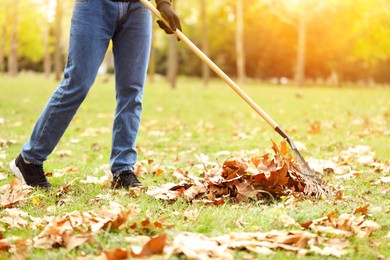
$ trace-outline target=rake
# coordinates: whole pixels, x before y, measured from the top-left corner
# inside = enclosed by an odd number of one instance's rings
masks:
[[[204,62],[223,80],[260,116],[281,136],[285,139],[291,148],[297,163],[300,168],[300,173],[310,179],[304,178],[308,185],[306,186],[307,193],[326,194],[330,191],[326,188],[322,187],[325,183],[319,178],[315,174],[298,150],[292,139],[287,134],[260,106],[255,103],[251,97],[247,94],[221,69],[189,39],[178,29],[172,32],[183,42]],[[165,20],[157,9],[147,0],[138,0],[143,4],[154,14],[169,27],[169,23]]]

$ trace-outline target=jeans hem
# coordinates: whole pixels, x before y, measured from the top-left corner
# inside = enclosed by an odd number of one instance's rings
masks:
[[[30,163],[36,165],[43,165],[43,162],[38,160],[27,158],[23,153],[22,151],[21,155],[24,161],[28,163]]]

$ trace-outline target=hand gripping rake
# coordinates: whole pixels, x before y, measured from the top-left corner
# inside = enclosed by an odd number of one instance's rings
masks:
[[[183,42],[204,62],[223,80],[255,111],[280,135],[287,141],[293,152],[295,157],[296,161],[300,168],[301,174],[312,178],[313,183],[309,189],[319,191],[318,184],[322,184],[324,182],[317,177],[316,178],[314,171],[310,168],[308,164],[298,150],[293,141],[278,125],[262,108],[255,103],[251,97],[250,97],[225,73],[209,58],[178,29],[174,31],[175,35]],[[138,0],[143,4],[169,27],[169,23],[163,18],[158,10],[147,0]]]

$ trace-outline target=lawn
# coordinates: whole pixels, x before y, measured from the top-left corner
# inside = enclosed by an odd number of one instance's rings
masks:
[[[144,245],[149,238],[167,233],[165,256],[174,259],[185,259],[186,251],[172,246],[174,239],[184,234],[202,234],[210,238],[242,232],[282,232],[303,229],[296,223],[303,223],[334,214],[333,222],[344,213],[351,214],[354,209],[370,205],[355,217],[380,224],[380,228],[365,236],[338,234],[310,229],[304,231],[326,240],[339,239],[328,250],[343,251],[342,259],[382,259],[390,257],[390,203],[389,199],[390,117],[390,87],[325,87],[321,86],[298,88],[290,86],[274,86],[257,82],[248,82],[244,89],[299,145],[302,155],[312,163],[339,158],[338,165],[321,172],[329,183],[342,193],[342,198],[331,197],[319,199],[284,197],[277,200],[247,201],[236,204],[227,200],[222,206],[208,205],[202,201],[188,202],[183,198],[170,202],[155,198],[142,191],[121,191],[109,189],[104,181],[106,175],[111,143],[111,130],[115,105],[114,81],[112,76],[99,76],[58,146],[44,165],[54,189],[49,192],[38,190],[28,191],[19,202],[10,203],[9,184],[13,177],[7,165],[19,153],[43,107],[58,83],[39,75],[25,73],[16,79],[0,76],[0,175],[1,195],[0,228],[4,242],[12,247],[0,246],[0,259],[16,255],[27,255],[31,259],[65,259],[98,255],[105,251]],[[198,79],[180,78],[176,90],[171,90],[162,77],[147,84],[144,95],[142,123],[138,139],[139,162],[138,167],[141,181],[148,187],[162,186],[167,183],[179,183],[174,173],[183,172],[201,176],[213,165],[223,163],[226,159],[244,156],[261,156],[266,152],[271,152],[271,139],[280,144],[281,138],[224,83],[214,78],[206,89]],[[109,202],[116,202],[128,211],[123,225],[118,228],[112,223],[76,248],[68,250],[59,242],[46,251],[33,244],[50,221],[43,219],[53,216],[60,218],[75,212],[93,212],[111,207]],[[299,253],[279,247],[270,256],[242,247],[237,247],[228,251],[235,259],[272,259],[299,258]],[[320,243],[322,251],[315,252],[311,250],[305,253],[307,258],[326,258],[326,245]],[[345,152],[354,148],[358,153],[345,159]],[[285,215],[295,220],[296,224],[286,225]],[[209,257],[217,255],[211,248],[208,253],[206,245],[204,249]],[[75,233],[90,236],[85,227]],[[338,246],[341,242],[349,244],[341,250]],[[17,218],[9,212],[18,209]],[[192,238],[188,238],[187,247],[191,247]],[[199,259],[205,259],[198,250]],[[171,254],[167,252],[169,248],[174,248]],[[153,255],[155,260],[163,256]]]

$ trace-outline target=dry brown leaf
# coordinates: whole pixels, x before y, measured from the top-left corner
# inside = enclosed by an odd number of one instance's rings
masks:
[[[319,122],[315,122],[309,126],[308,133],[311,134],[319,134],[321,131],[321,124]]]
[[[181,169],[177,168],[179,169],[175,169],[177,170],[173,171],[172,176],[176,178],[179,181],[188,180],[188,176],[187,173],[186,173]]]
[[[103,259],[108,260],[116,260],[129,259],[127,258],[131,255],[130,254],[127,250],[118,248],[112,251],[104,251],[101,255],[103,256],[104,254],[105,258]]]
[[[183,254],[189,259],[227,259],[225,260],[233,259],[233,256],[227,251],[227,246],[211,239],[201,234],[197,234],[188,232],[184,232],[174,237],[171,249],[170,247],[171,254]]]
[[[63,240],[65,248],[70,251],[71,250],[83,244],[88,242],[88,243],[93,241],[94,235],[90,234],[83,234],[71,235],[66,232],[65,232],[63,236]]]
[[[72,155],[72,151],[70,150],[58,150],[60,151],[56,151],[55,154],[60,157],[63,158],[63,157],[67,157]]]
[[[352,214],[355,214],[362,213],[363,215],[367,215],[369,204],[364,205],[366,206],[360,207],[359,207],[353,210]]]
[[[25,212],[15,208],[7,208],[9,209],[4,209],[2,212],[3,217],[0,220],[0,222],[7,224],[9,228],[26,228],[28,225],[28,221],[26,220],[29,216],[29,214]]]
[[[345,254],[344,250],[350,243],[337,239],[328,239],[306,231],[294,230],[296,231],[282,231],[274,230],[269,232],[234,232],[227,235],[216,237],[207,237],[201,234],[185,232],[175,237],[171,246],[167,247],[166,251],[171,253],[167,256],[184,254],[189,259],[233,259],[232,250],[244,250],[258,254],[268,255],[273,253],[277,250],[283,250],[294,253],[299,256],[303,256],[310,252],[317,252],[315,254],[339,256]],[[332,247],[334,252],[327,250]]]
[[[59,189],[56,191],[56,196],[59,197],[60,197],[68,193],[73,185],[73,184],[76,179],[73,180],[69,182],[64,186],[63,186]]]
[[[381,226],[375,222],[365,219],[369,204],[365,205],[365,206],[354,209],[351,214],[345,213],[341,214],[339,217],[335,218],[335,212],[333,211],[326,216],[321,218],[306,222],[307,223],[299,223],[304,228],[309,228],[314,231],[320,234],[324,234],[331,235],[338,237],[344,237],[344,238],[356,235],[360,237],[365,237],[370,236],[372,232],[381,228]],[[358,217],[357,218],[356,214],[360,213],[364,214]]]
[[[8,241],[9,240],[4,239],[1,239],[0,242],[0,250],[3,251],[8,251],[11,247],[11,246]]]
[[[13,207],[17,204],[23,203],[29,198],[25,197],[30,193],[32,192],[32,188],[30,186],[23,184],[17,179],[16,178],[11,180],[10,184],[4,186],[4,193],[0,195],[0,208],[11,208]]]
[[[283,226],[286,227],[294,226],[298,226],[297,222],[291,217],[287,215],[281,215],[281,217],[280,215],[278,219],[282,224],[283,222]]]
[[[210,205],[219,206],[224,204],[225,202],[223,198],[217,198],[213,200],[204,200],[204,201],[206,205]]]
[[[90,212],[82,212],[82,213],[75,211],[64,216],[53,217],[40,234],[33,239],[35,248],[41,248],[45,249],[54,247],[63,246],[70,250],[86,242],[91,242],[98,231],[104,228],[117,229],[122,228],[127,221],[131,213],[134,213],[135,209],[131,206],[126,210],[119,204],[111,202],[110,207],[103,207],[97,212],[92,211]]]
[[[18,240],[13,247],[12,250],[13,255],[12,259],[22,260],[23,259],[27,259],[28,253],[29,253],[29,249],[31,246],[31,240],[23,238],[23,239]]]
[[[161,254],[164,252],[164,248],[166,244],[166,239],[167,235],[166,233],[162,233],[156,237],[151,238],[143,247],[140,253],[136,253],[131,250],[130,253],[132,257],[137,258],[147,257],[153,255],[157,254]]]

